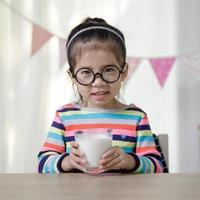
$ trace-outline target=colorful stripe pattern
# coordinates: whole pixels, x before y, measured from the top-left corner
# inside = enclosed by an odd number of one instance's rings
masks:
[[[95,130],[103,131],[112,130],[112,146],[118,146],[122,148],[124,152],[133,156],[136,160],[136,167],[133,171],[133,173],[158,173],[163,171],[160,154],[157,150],[151,131],[146,113],[132,104],[122,110],[90,109],[83,109],[76,105],[79,104],[72,103],[64,106],[57,110],[56,114],[45,141],[38,156],[39,161],[38,170],[41,173],[56,173],[62,172],[61,163],[65,156],[69,155],[71,146],[69,142],[74,141],[74,133],[78,131],[97,131]]]

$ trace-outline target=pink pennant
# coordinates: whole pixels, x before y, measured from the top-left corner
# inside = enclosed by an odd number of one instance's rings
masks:
[[[62,67],[66,61],[66,50],[65,46],[66,44],[66,40],[61,38],[59,38],[59,51],[60,55],[59,60],[59,66]]]
[[[183,57],[181,65],[185,66],[192,70],[192,71],[196,73],[200,73],[200,53],[195,53],[197,54],[187,55]]]
[[[162,87],[163,87],[167,78],[172,67],[175,60],[175,58],[173,57],[169,58],[161,58],[149,59],[149,60],[156,75],[161,86]]]
[[[33,24],[32,37],[32,45],[31,56],[35,54],[49,39],[54,35],[52,34],[41,27],[37,25]]]
[[[128,65],[129,63],[128,74],[129,75],[127,75],[125,83],[127,83],[132,76],[134,72],[135,72],[141,61],[141,59],[140,58],[132,57],[128,57],[127,60]]]

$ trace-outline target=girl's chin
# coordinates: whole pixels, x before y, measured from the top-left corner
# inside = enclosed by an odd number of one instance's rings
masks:
[[[108,108],[108,109],[113,107],[113,103],[112,103],[108,101],[99,101],[95,100],[97,101],[91,100],[93,101],[89,102],[88,107],[99,108],[106,108],[104,109]]]

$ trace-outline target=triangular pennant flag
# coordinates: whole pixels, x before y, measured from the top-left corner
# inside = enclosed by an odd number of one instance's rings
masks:
[[[37,25],[33,24],[32,35],[32,45],[31,56],[35,54],[49,39],[54,35],[52,34],[41,27]]]
[[[125,83],[127,83],[132,76],[134,72],[135,72],[141,61],[141,59],[140,58],[132,57],[127,57],[127,62],[129,65],[128,71],[128,75],[127,75]]]
[[[163,87],[167,78],[172,67],[175,60],[174,56],[169,58],[161,58],[149,59],[150,62],[156,75],[161,86],[162,87]]]
[[[182,57],[185,59],[182,59],[183,61],[182,65],[189,67],[189,68],[195,72],[196,72],[200,73],[200,53],[198,54],[189,55]]]
[[[60,53],[59,58],[59,66],[62,67],[66,61],[66,50],[65,46],[66,44],[66,40],[61,38],[59,38],[59,55]]]

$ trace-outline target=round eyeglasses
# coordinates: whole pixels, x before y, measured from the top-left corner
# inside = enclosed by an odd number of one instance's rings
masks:
[[[75,78],[78,83],[82,85],[89,85],[93,83],[96,79],[97,76],[99,75],[102,80],[108,83],[112,83],[116,82],[119,79],[120,75],[125,71],[120,70],[117,66],[113,65],[107,65],[99,74],[99,72],[95,74],[90,68],[86,67],[84,67],[78,70],[72,77]]]

